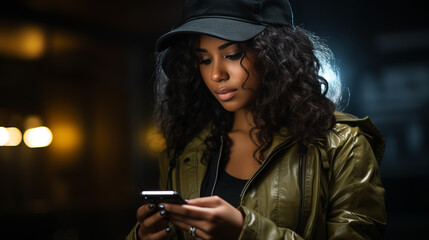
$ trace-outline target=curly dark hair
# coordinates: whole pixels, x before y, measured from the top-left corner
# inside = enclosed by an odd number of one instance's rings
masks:
[[[256,55],[255,69],[258,73],[261,80],[261,85],[250,108],[256,125],[249,134],[255,133],[258,148],[254,155],[256,160],[263,159],[265,151],[271,146],[274,134],[279,132],[280,128],[286,127],[290,136],[296,140],[310,142],[316,139],[324,139],[327,132],[333,125],[335,121],[334,116],[335,104],[325,96],[328,90],[328,81],[319,75],[320,63],[315,54],[316,51],[329,55],[330,51],[320,39],[313,34],[299,27],[277,26],[271,26],[250,40],[242,43],[235,43],[242,49],[246,49]],[[205,141],[207,148],[205,157],[218,151],[221,136],[229,142],[227,133],[232,129],[233,113],[226,111],[207,89],[199,71],[198,60],[194,50],[199,38],[198,34],[178,36],[176,41],[166,50],[157,55],[157,70],[155,88],[155,94],[157,98],[157,104],[155,108],[155,114],[167,143],[167,151],[179,155],[188,142],[209,125],[212,134]],[[260,156],[255,156],[258,151]]]

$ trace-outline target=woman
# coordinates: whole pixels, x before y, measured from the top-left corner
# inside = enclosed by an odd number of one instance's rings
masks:
[[[156,111],[159,122],[167,143],[167,149],[160,161],[160,188],[176,190],[190,200],[185,204],[145,204],[137,210],[138,223],[126,239],[361,239],[382,239],[386,221],[384,207],[384,190],[380,182],[379,165],[384,151],[384,140],[369,118],[361,119],[335,111],[335,104],[326,97],[328,82],[319,75],[321,57],[329,56],[329,52],[316,37],[293,24],[290,4],[284,0],[237,1],[223,0],[185,1],[183,13],[184,24],[161,37],[157,43],[159,65],[156,93],[158,104]]]

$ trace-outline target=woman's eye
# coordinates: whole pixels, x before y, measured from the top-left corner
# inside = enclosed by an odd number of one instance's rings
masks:
[[[237,60],[242,58],[243,54],[243,52],[238,52],[238,53],[226,56],[227,59],[233,60]]]
[[[208,58],[209,59],[200,59],[200,62],[198,63],[207,65],[210,64],[212,61],[212,59]]]

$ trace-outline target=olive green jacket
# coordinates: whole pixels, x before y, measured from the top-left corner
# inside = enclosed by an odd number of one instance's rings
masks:
[[[386,223],[386,216],[384,202],[384,189],[381,184],[379,166],[384,150],[384,139],[372,122],[368,117],[361,119],[337,112],[335,114],[337,122],[329,133],[324,144],[307,144],[305,154],[300,154],[300,144],[283,134],[276,135],[266,158],[261,166],[245,186],[241,194],[240,209],[244,216],[244,224],[239,239],[382,239]],[[173,189],[181,193],[184,198],[190,199],[199,197],[202,183],[208,167],[200,161],[204,151],[204,138],[210,133],[206,132],[197,137],[187,145],[177,162],[172,174]],[[167,184],[169,162],[168,158],[161,158],[160,163],[160,186],[164,188]],[[172,227],[170,234],[172,239],[182,238],[191,239],[188,234]],[[126,239],[135,239],[135,227]]]

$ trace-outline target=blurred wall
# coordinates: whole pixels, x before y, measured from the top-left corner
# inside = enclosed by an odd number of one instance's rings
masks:
[[[138,191],[157,188],[157,154],[162,147],[152,116],[152,81],[154,44],[158,37],[179,23],[181,1],[164,0],[153,2],[130,0],[123,1],[51,0],[18,0],[3,4],[0,10],[0,127],[15,127],[23,133],[30,128],[47,126],[54,137],[47,147],[30,148],[22,141],[16,146],[0,146],[0,234],[11,234],[20,239],[122,239],[135,223],[135,211],[139,205]],[[429,52],[429,27],[424,22],[428,11],[417,1],[404,3],[397,1],[292,1],[296,24],[314,32],[325,39],[334,52],[344,86],[350,90],[349,103],[345,111],[361,117],[369,115],[386,137],[386,152],[380,169],[386,189],[386,205],[389,221],[385,239],[416,238],[422,236],[428,223],[428,192],[425,186],[429,178],[428,144]]]

